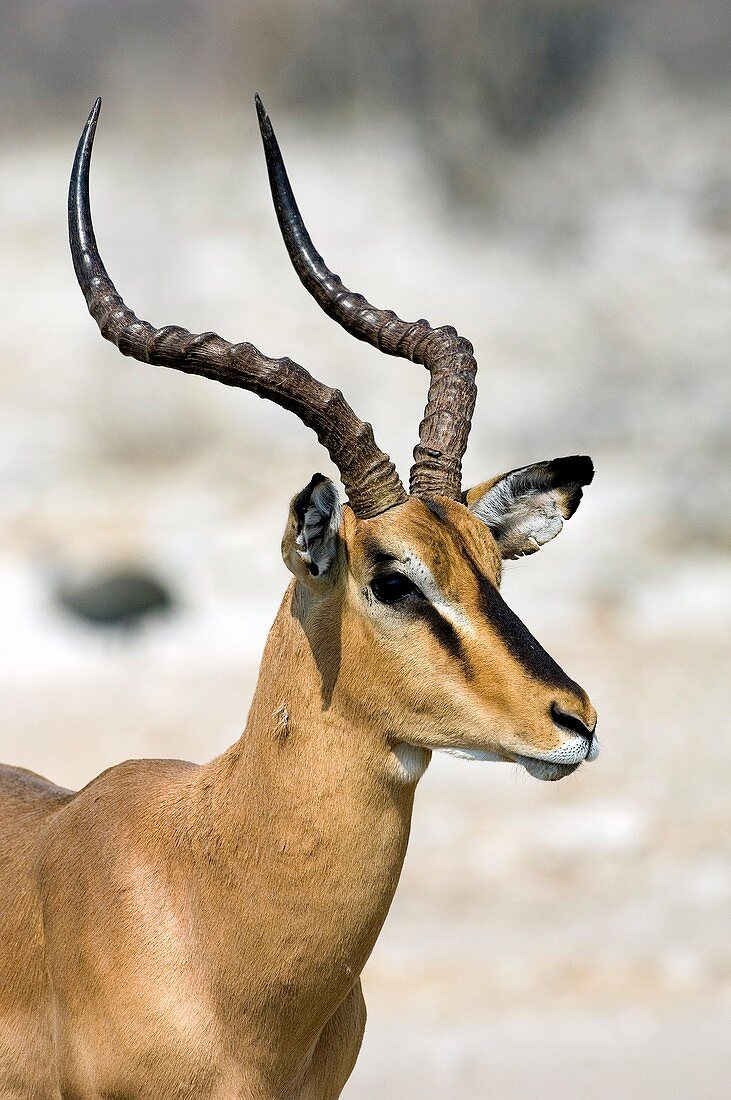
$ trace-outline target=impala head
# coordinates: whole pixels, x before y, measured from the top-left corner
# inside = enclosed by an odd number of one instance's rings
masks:
[[[560,669],[498,594],[503,560],[531,554],[555,536],[576,509],[594,470],[588,457],[574,456],[530,465],[493,478],[462,493],[461,466],[474,409],[476,365],[471,345],[450,327],[433,328],[425,319],[409,324],[348,290],[316,251],[299,213],[269,118],[257,96],[257,107],[276,213],[288,252],[300,279],[324,310],[357,338],[426,366],[432,379],[407,495],[388,456],[376,446],[370,425],[361,422],[339,392],[328,388],[290,359],[269,359],[249,344],[232,344],[211,332],[195,335],[175,325],[157,329],[136,317],[117,294],[98,253],[90,216],[88,174],[100,102],[92,111],[77,148],[69,196],[69,228],[74,266],[89,308],[104,335],[125,354],[251,390],[295,412],[315,432],[339,470],[349,501],[343,509],[334,483],[318,473],[293,500],[282,545],[284,559],[297,581],[294,596],[322,673],[323,708],[334,701],[387,742],[405,779],[421,772],[426,749],[443,749],[478,759],[503,759],[518,762],[539,779],[559,779],[597,755],[596,714],[585,692]]]
[[[300,604],[323,679],[323,697],[328,704],[333,691],[337,705],[353,717],[355,727],[385,735],[408,777],[424,770],[425,756],[407,749],[440,749],[476,759],[505,759],[518,762],[537,778],[558,780],[597,755],[596,714],[585,692],[563,672],[499,595],[503,559],[532,552],[555,535],[574,510],[592,473],[590,460],[576,456],[508,473],[466,494],[464,503],[442,496],[412,497],[375,517],[360,520],[348,506],[342,510],[334,483],[317,474],[293,502],[283,542],[283,556],[302,589]]]

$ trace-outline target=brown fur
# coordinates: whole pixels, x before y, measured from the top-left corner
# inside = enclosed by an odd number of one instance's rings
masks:
[[[108,770],[75,795],[19,769],[0,769],[0,1095],[5,1100],[89,1100],[93,1098],[321,1100],[338,1097],[357,1057],[366,1018],[359,978],[393,899],[406,849],[417,774],[403,774],[398,747],[408,743],[426,768],[432,748],[451,745],[494,751],[505,757],[560,745],[563,736],[548,715],[552,701],[592,722],[594,710],[580,688],[554,687],[530,676],[485,615],[479,585],[500,583],[500,555],[489,531],[460,504],[443,498],[436,512],[415,497],[375,518],[360,521],[346,508],[334,564],[325,576],[312,577],[295,550],[297,519],[292,510],[283,542],[283,556],[295,575],[270,632],[245,733],[227,752],[203,767],[172,761],[131,761]],[[368,597],[373,544],[393,554],[414,551],[470,625],[459,634],[465,661],[456,660],[421,620],[395,615]]]

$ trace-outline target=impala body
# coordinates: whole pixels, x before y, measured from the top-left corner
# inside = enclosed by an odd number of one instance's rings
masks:
[[[235,384],[282,403],[316,431],[340,470],[350,503],[342,507],[335,484],[317,474],[291,503],[281,550],[293,577],[269,635],[245,733],[227,752],[202,767],[178,761],[128,761],[103,773],[76,794],[20,768],[0,768],[0,1095],[4,1100],[226,1098],[327,1100],[339,1096],[357,1058],[366,1019],[359,978],[393,899],[407,845],[414,792],[434,749],[518,763],[539,779],[560,779],[597,754],[596,715],[584,691],[558,667],[498,594],[503,560],[538,550],[572,515],[593,472],[590,460],[578,456],[535,464],[494,478],[463,494],[459,475],[475,399],[473,349],[451,329],[403,322],[347,290],[317,254],[299,215],[268,116],[257,103],[272,189],[284,239],[298,273],[320,304],[354,335],[427,366],[432,381],[407,495],[391,463],[339,393],[324,386],[291,360],[269,360],[253,347],[174,327],[154,329],[124,306],[102,264],[91,227],[87,176],[99,105],[93,110],[77,150],[68,203],[72,252],[79,282],[103,334],[128,355]]]

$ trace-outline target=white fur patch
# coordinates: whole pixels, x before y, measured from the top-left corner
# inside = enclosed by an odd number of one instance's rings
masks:
[[[586,756],[586,762],[592,762],[598,757],[600,750],[600,746],[596,734],[594,734],[589,751]]]
[[[396,760],[396,769],[398,778],[403,782],[417,782],[422,776],[426,770],[429,762],[429,751],[405,742],[401,742],[393,746],[392,753]]]
[[[475,631],[473,625],[465,614],[446,599],[429,569],[412,551],[408,550],[403,559],[403,571],[413,582],[440,615],[456,628],[460,629],[469,635],[474,635]]]
[[[491,751],[447,746],[439,746],[436,751],[454,756],[458,758],[473,761],[505,762],[505,758],[497,753]]]

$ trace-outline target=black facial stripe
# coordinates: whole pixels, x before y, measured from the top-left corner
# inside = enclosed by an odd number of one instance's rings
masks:
[[[566,689],[574,693],[583,694],[582,690],[563,670],[534,637],[503,599],[497,589],[484,575],[465,543],[461,545],[462,554],[473,570],[479,590],[481,609],[499,635],[511,654],[531,676],[549,686]]]
[[[486,577],[465,543],[456,537],[445,509],[434,499],[425,499],[424,502],[435,517],[450,534],[474,572],[479,589],[481,609],[499,635],[511,654],[532,677],[552,687],[561,688],[583,696],[582,690],[543,648],[503,599],[496,588]],[[590,473],[585,473],[585,484],[594,475],[590,460],[586,460]],[[582,489],[578,486],[579,491],[574,508],[578,503]]]
[[[458,633],[453,627],[429,602],[424,600],[409,611],[421,617],[430,630],[435,640],[445,648],[452,658],[458,661],[469,678],[472,674],[472,669]]]
[[[574,693],[583,694],[578,685],[571,680],[528,630],[518,617],[505,602],[497,590],[486,578],[476,571],[480,594],[481,609],[499,635],[511,654],[532,677],[551,687],[562,688]]]

